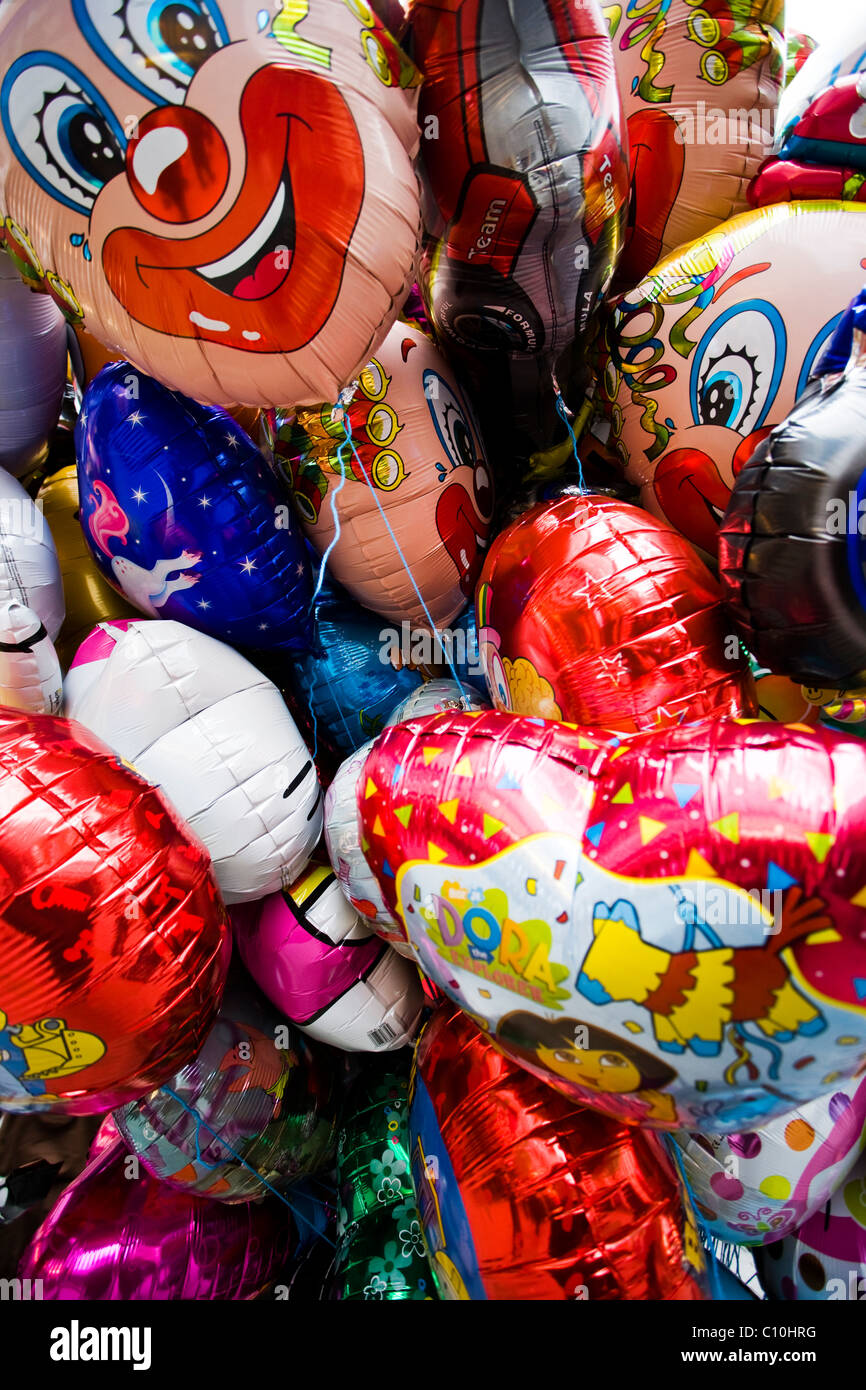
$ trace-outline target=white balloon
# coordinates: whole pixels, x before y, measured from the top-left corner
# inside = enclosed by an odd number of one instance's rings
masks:
[[[67,368],[67,331],[65,319],[58,305],[46,294],[34,292],[25,286],[8,256],[0,253],[0,466],[16,476],[24,475],[41,463],[46,455],[49,438],[57,423],[61,408]]]
[[[413,718],[427,716],[447,710],[478,711],[491,708],[490,702],[472,686],[461,686],[454,680],[439,678],[425,682],[413,691],[393,709],[383,727],[389,727]]]
[[[31,713],[61,714],[63,702],[63,685],[60,663],[50,638],[38,614],[13,599],[0,605],[0,704]]]
[[[54,541],[42,512],[14,478],[0,469],[0,603],[15,601],[34,610],[38,614],[52,641],[57,637],[65,617],[65,605],[60,567]]]
[[[100,624],[80,647],[65,687],[67,715],[93,731],[148,780],[159,785],[210,852],[219,886],[227,903],[251,901],[276,891],[299,875],[320,837],[322,826],[322,796],[314,763],[276,687],[234,649],[176,622],[155,620]]]

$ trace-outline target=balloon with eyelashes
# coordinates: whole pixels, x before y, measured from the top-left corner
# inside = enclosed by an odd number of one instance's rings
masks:
[[[196,1053],[210,1029],[225,981],[230,949],[229,925],[205,848],[158,788],[149,785],[87,730],[64,719],[0,709],[0,777],[4,798],[0,827],[0,947],[4,963],[0,983],[0,1108],[15,1113],[99,1114],[161,1084]]]
[[[255,1298],[278,1273],[299,1245],[299,1230],[288,1208],[277,1199],[231,1206],[175,1189],[143,1172],[130,1181],[128,1150],[116,1135],[66,1188],[28,1246],[20,1264],[21,1278],[40,1281],[44,1296],[53,1300],[235,1300]]]
[[[244,0],[118,0],[4,0],[0,17],[4,70],[0,90],[0,218],[7,247],[29,281],[49,291],[71,321],[170,387],[209,404],[269,405],[334,400],[383,339],[412,283],[419,226],[418,190],[411,163],[418,145],[416,110],[420,75],[364,0],[248,3]]]
[[[145,621],[100,624],[78,651],[65,683],[66,713],[94,731],[120,755],[161,788],[209,850],[224,899],[229,903],[255,900],[277,891],[301,871],[320,838],[322,826],[321,791],[313,762],[276,687],[236,651],[177,622]]]
[[[334,421],[330,404],[284,416],[276,444],[276,458],[307,535],[321,555],[336,537],[335,509],[339,523],[339,536],[327,559],[328,572],[361,604],[399,625],[404,619],[420,627],[430,627],[425,608],[435,624],[445,625],[460,612],[473,591],[487,542],[493,509],[492,480],[483,445],[468,400],[439,350],[421,330],[401,321],[393,326],[375,357],[367,363],[346,413],[355,452],[346,441],[345,425]]]
[[[243,964],[280,1013],[313,1039],[350,1052],[392,1051],[412,1043],[424,1001],[416,969],[378,938],[345,897],[330,865],[312,862],[292,885],[258,903],[239,905],[231,912],[235,938]]]
[[[705,1259],[691,1211],[684,1204],[675,1169],[659,1136],[591,1111],[558,1094],[502,1055],[485,1034],[448,1001],[439,1006],[418,1041],[410,1088],[409,1132],[412,1174],[426,1245],[441,1296],[449,1300],[701,1300],[707,1297]]]
[[[737,479],[719,537],[720,572],[725,593],[744,640],[757,658],[777,673],[816,689],[816,702],[844,717],[857,717],[855,708],[845,708],[844,692],[830,705],[830,689],[855,692],[866,684],[866,550],[862,533],[866,502],[866,290],[861,292],[843,319],[807,393],[790,415],[760,446]]]
[[[625,247],[615,283],[624,289],[636,285],[660,259],[746,210],[745,188],[763,160],[773,128],[784,72],[785,34],[783,5],[774,0],[652,0],[640,5],[605,5],[630,146],[631,198]]]
[[[711,717],[746,716],[757,712],[754,684],[743,654],[730,651],[730,622],[717,581],[682,536],[641,509],[608,497],[579,493],[531,508],[496,537],[485,562],[476,599],[481,658],[490,696],[497,709],[584,725],[598,725],[623,734]]]
[[[309,650],[311,582],[307,554],[296,518],[283,500],[263,454],[226,411],[203,406],[164,387],[122,360],[103,369],[86,390],[75,434],[79,481],[81,528],[99,572],[139,611],[151,617],[174,619],[238,646],[295,653]]]
[[[862,854],[866,744],[833,731],[721,718],[621,738],[605,732],[500,712],[446,712],[390,727],[377,738],[356,781],[357,832],[385,903],[427,976],[490,1034],[509,1056],[568,1097],[634,1125],[725,1134],[750,1132],[864,1070],[866,1063],[866,888]]]
[[[707,554],[716,555],[719,527],[737,477],[763,439],[790,413],[851,298],[862,287],[866,208],[847,203],[796,202],[745,213],[662,260],[639,286],[614,303],[596,349],[597,407],[611,424],[609,447],[622,464],[629,481],[640,487],[642,506],[667,521]],[[803,285],[820,286],[820,293],[803,294]]]

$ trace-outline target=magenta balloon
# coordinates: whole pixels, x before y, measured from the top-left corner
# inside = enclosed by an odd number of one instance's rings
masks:
[[[126,1177],[126,1164],[135,1161],[119,1140],[93,1159],[63,1193],[21,1258],[20,1277],[42,1281],[42,1298],[61,1300],[243,1300],[259,1294],[287,1261],[298,1243],[289,1209],[276,1204],[226,1205],[176,1191],[148,1176],[141,1167],[137,1177]]]

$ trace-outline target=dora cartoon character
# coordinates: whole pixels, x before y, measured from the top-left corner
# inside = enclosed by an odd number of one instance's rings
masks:
[[[333,401],[391,324],[412,277],[419,221],[418,192],[411,162],[417,143],[417,72],[363,0],[286,0],[251,6],[243,0],[33,0],[3,6],[4,75],[0,84],[0,205],[8,245],[52,291],[63,308],[153,376],[206,404]]]
[[[629,1041],[570,1017],[548,1021],[535,1014],[517,1011],[505,1015],[498,1024],[494,1041],[517,1060],[541,1069],[567,1083],[561,1090],[573,1096],[584,1092],[635,1096],[635,1120],[652,1119],[668,1124],[676,1121],[676,1108],[672,1097],[662,1093],[662,1088],[676,1079],[677,1072],[664,1061]]]
[[[68,1028],[64,1020],[53,1018],[39,1020],[31,1024],[10,1024],[4,1011],[0,1008],[0,1100],[10,1104],[32,1097],[50,1097],[60,1092],[55,1080],[78,1072],[98,1061],[106,1051],[104,1042],[95,1035],[84,1031]]]
[[[850,301],[862,286],[866,206],[812,202],[781,205],[739,217],[662,261],[634,291],[618,301],[607,323],[605,341],[598,360],[599,402],[611,426],[610,447],[619,457],[629,480],[641,488],[641,503],[710,555],[716,554],[718,528],[727,507],[735,478],[763,439],[791,413]],[[802,294],[811,273],[821,278],[821,296]]]

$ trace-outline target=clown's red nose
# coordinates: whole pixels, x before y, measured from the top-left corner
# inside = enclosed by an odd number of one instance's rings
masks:
[[[130,140],[127,151],[127,176],[135,197],[146,212],[162,221],[180,223],[196,221],[212,211],[225,191],[229,172],[229,156],[221,134],[208,118],[193,108],[171,106],[153,109],[140,121],[135,137]]]

